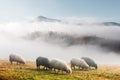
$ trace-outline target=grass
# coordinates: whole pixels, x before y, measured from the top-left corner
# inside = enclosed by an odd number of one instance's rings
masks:
[[[36,67],[34,62],[28,62],[24,65],[17,65],[15,64],[11,65],[8,61],[4,60],[1,60],[0,63],[0,80],[120,80],[120,66],[110,66],[106,65],[108,66],[104,65],[98,67],[100,68],[97,70],[82,71],[80,70],[74,70],[72,74],[68,75],[68,74],[62,72],[56,73],[54,71],[46,70],[43,69],[39,71],[36,70]]]

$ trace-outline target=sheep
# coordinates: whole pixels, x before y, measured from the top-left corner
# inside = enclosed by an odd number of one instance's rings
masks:
[[[40,66],[44,66],[44,69],[46,69],[50,68],[50,62],[48,58],[43,57],[39,56],[36,60],[36,65],[37,69],[40,69]]]
[[[82,57],[81,59],[85,60],[85,61],[90,67],[94,67],[96,70],[98,68],[97,63],[96,65],[95,61],[90,58],[86,57]]]
[[[21,64],[25,64],[25,59],[21,56],[17,54],[10,54],[9,56],[9,60],[11,63],[12,65],[12,62],[17,62],[18,65],[18,63]]]
[[[58,70],[58,71],[62,70],[60,71],[64,71],[68,74],[71,74],[72,72],[71,68],[63,61],[56,59],[52,59],[50,63],[52,69],[53,68]]]
[[[89,65],[82,59],[72,58],[70,62],[71,64],[71,70],[73,66],[75,70],[75,66],[79,67],[79,70],[81,68],[85,70],[88,70],[89,69]]]

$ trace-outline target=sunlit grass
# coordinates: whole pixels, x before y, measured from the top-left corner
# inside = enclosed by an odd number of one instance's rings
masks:
[[[101,66],[100,65],[98,70],[80,71],[82,70],[74,70],[72,74],[69,75],[63,72],[56,73],[56,72],[48,70],[43,70],[43,69],[39,71],[36,70],[35,62],[27,62],[27,64],[25,65],[18,65],[14,64],[12,65],[7,61],[0,61],[1,65],[0,63],[0,80],[120,80],[120,66],[109,66],[107,65]]]

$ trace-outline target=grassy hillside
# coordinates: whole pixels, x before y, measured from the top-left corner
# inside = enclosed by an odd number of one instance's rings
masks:
[[[99,69],[97,70],[82,71],[78,70],[74,70],[72,74],[69,75],[65,73],[60,72],[58,73],[53,72],[55,71],[43,70],[43,69],[39,71],[36,70],[35,62],[27,62],[27,64],[25,65],[18,65],[14,64],[12,65],[6,60],[0,60],[0,80],[120,80],[120,66],[99,66]]]

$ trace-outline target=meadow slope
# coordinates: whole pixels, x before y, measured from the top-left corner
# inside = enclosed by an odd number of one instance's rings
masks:
[[[43,70],[43,69],[39,71],[36,70],[35,62],[29,62],[28,60],[27,64],[23,65],[17,65],[15,64],[11,65],[7,60],[0,60],[0,80],[120,80],[120,66],[111,66],[105,65],[99,66],[99,69],[97,70],[82,71],[80,70],[74,70],[72,74],[69,75],[63,72],[56,73],[53,71],[47,70]]]

